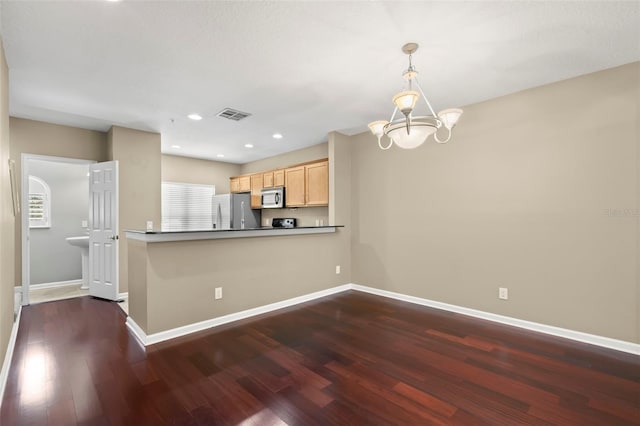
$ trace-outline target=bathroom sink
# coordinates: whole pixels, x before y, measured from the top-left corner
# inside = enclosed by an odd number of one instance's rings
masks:
[[[89,246],[89,236],[78,236],[76,237],[67,237],[66,240],[69,244],[80,248],[81,252],[82,264],[82,282],[81,289],[89,289],[88,268]]]
[[[66,240],[68,243],[74,246],[86,248],[88,249],[89,245],[89,236],[78,236],[76,237],[67,237]]]

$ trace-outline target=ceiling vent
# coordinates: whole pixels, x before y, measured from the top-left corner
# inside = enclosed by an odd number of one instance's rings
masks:
[[[248,117],[252,115],[252,114],[244,112],[229,108],[225,108],[217,114],[216,113],[217,116],[235,121],[239,121]]]

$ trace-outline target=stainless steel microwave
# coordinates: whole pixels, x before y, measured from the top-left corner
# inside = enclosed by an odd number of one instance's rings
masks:
[[[261,206],[263,209],[272,208],[283,208],[285,204],[285,187],[275,187],[273,188],[268,188],[262,189],[261,194]]]

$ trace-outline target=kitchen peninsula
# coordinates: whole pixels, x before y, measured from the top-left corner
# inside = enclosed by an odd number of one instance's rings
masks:
[[[348,246],[344,241],[350,237],[340,230],[343,226],[321,226],[317,227],[277,228],[268,227],[251,229],[169,232],[126,231],[126,243],[128,248],[129,308],[128,326],[142,343],[146,345],[250,316],[257,312],[266,312],[265,307],[284,307],[288,301],[348,283]],[[221,294],[222,298],[216,298],[216,288]]]
[[[351,282],[351,229],[350,148],[346,136],[333,132],[328,135],[327,153],[328,163],[328,203],[326,207],[305,207],[296,211],[301,226],[293,228],[266,228],[178,232],[127,231],[121,243],[126,244],[129,314],[127,325],[144,346],[283,307],[329,294]],[[274,167],[258,165],[244,173],[257,173]],[[308,226],[323,216],[331,226]],[[327,209],[324,216],[307,209]]]

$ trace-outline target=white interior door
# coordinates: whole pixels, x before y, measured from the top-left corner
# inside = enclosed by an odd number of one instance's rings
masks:
[[[89,278],[90,288],[89,292],[91,296],[112,300],[118,299],[118,186],[118,161],[90,164],[90,204],[89,227],[90,232],[89,241]]]

